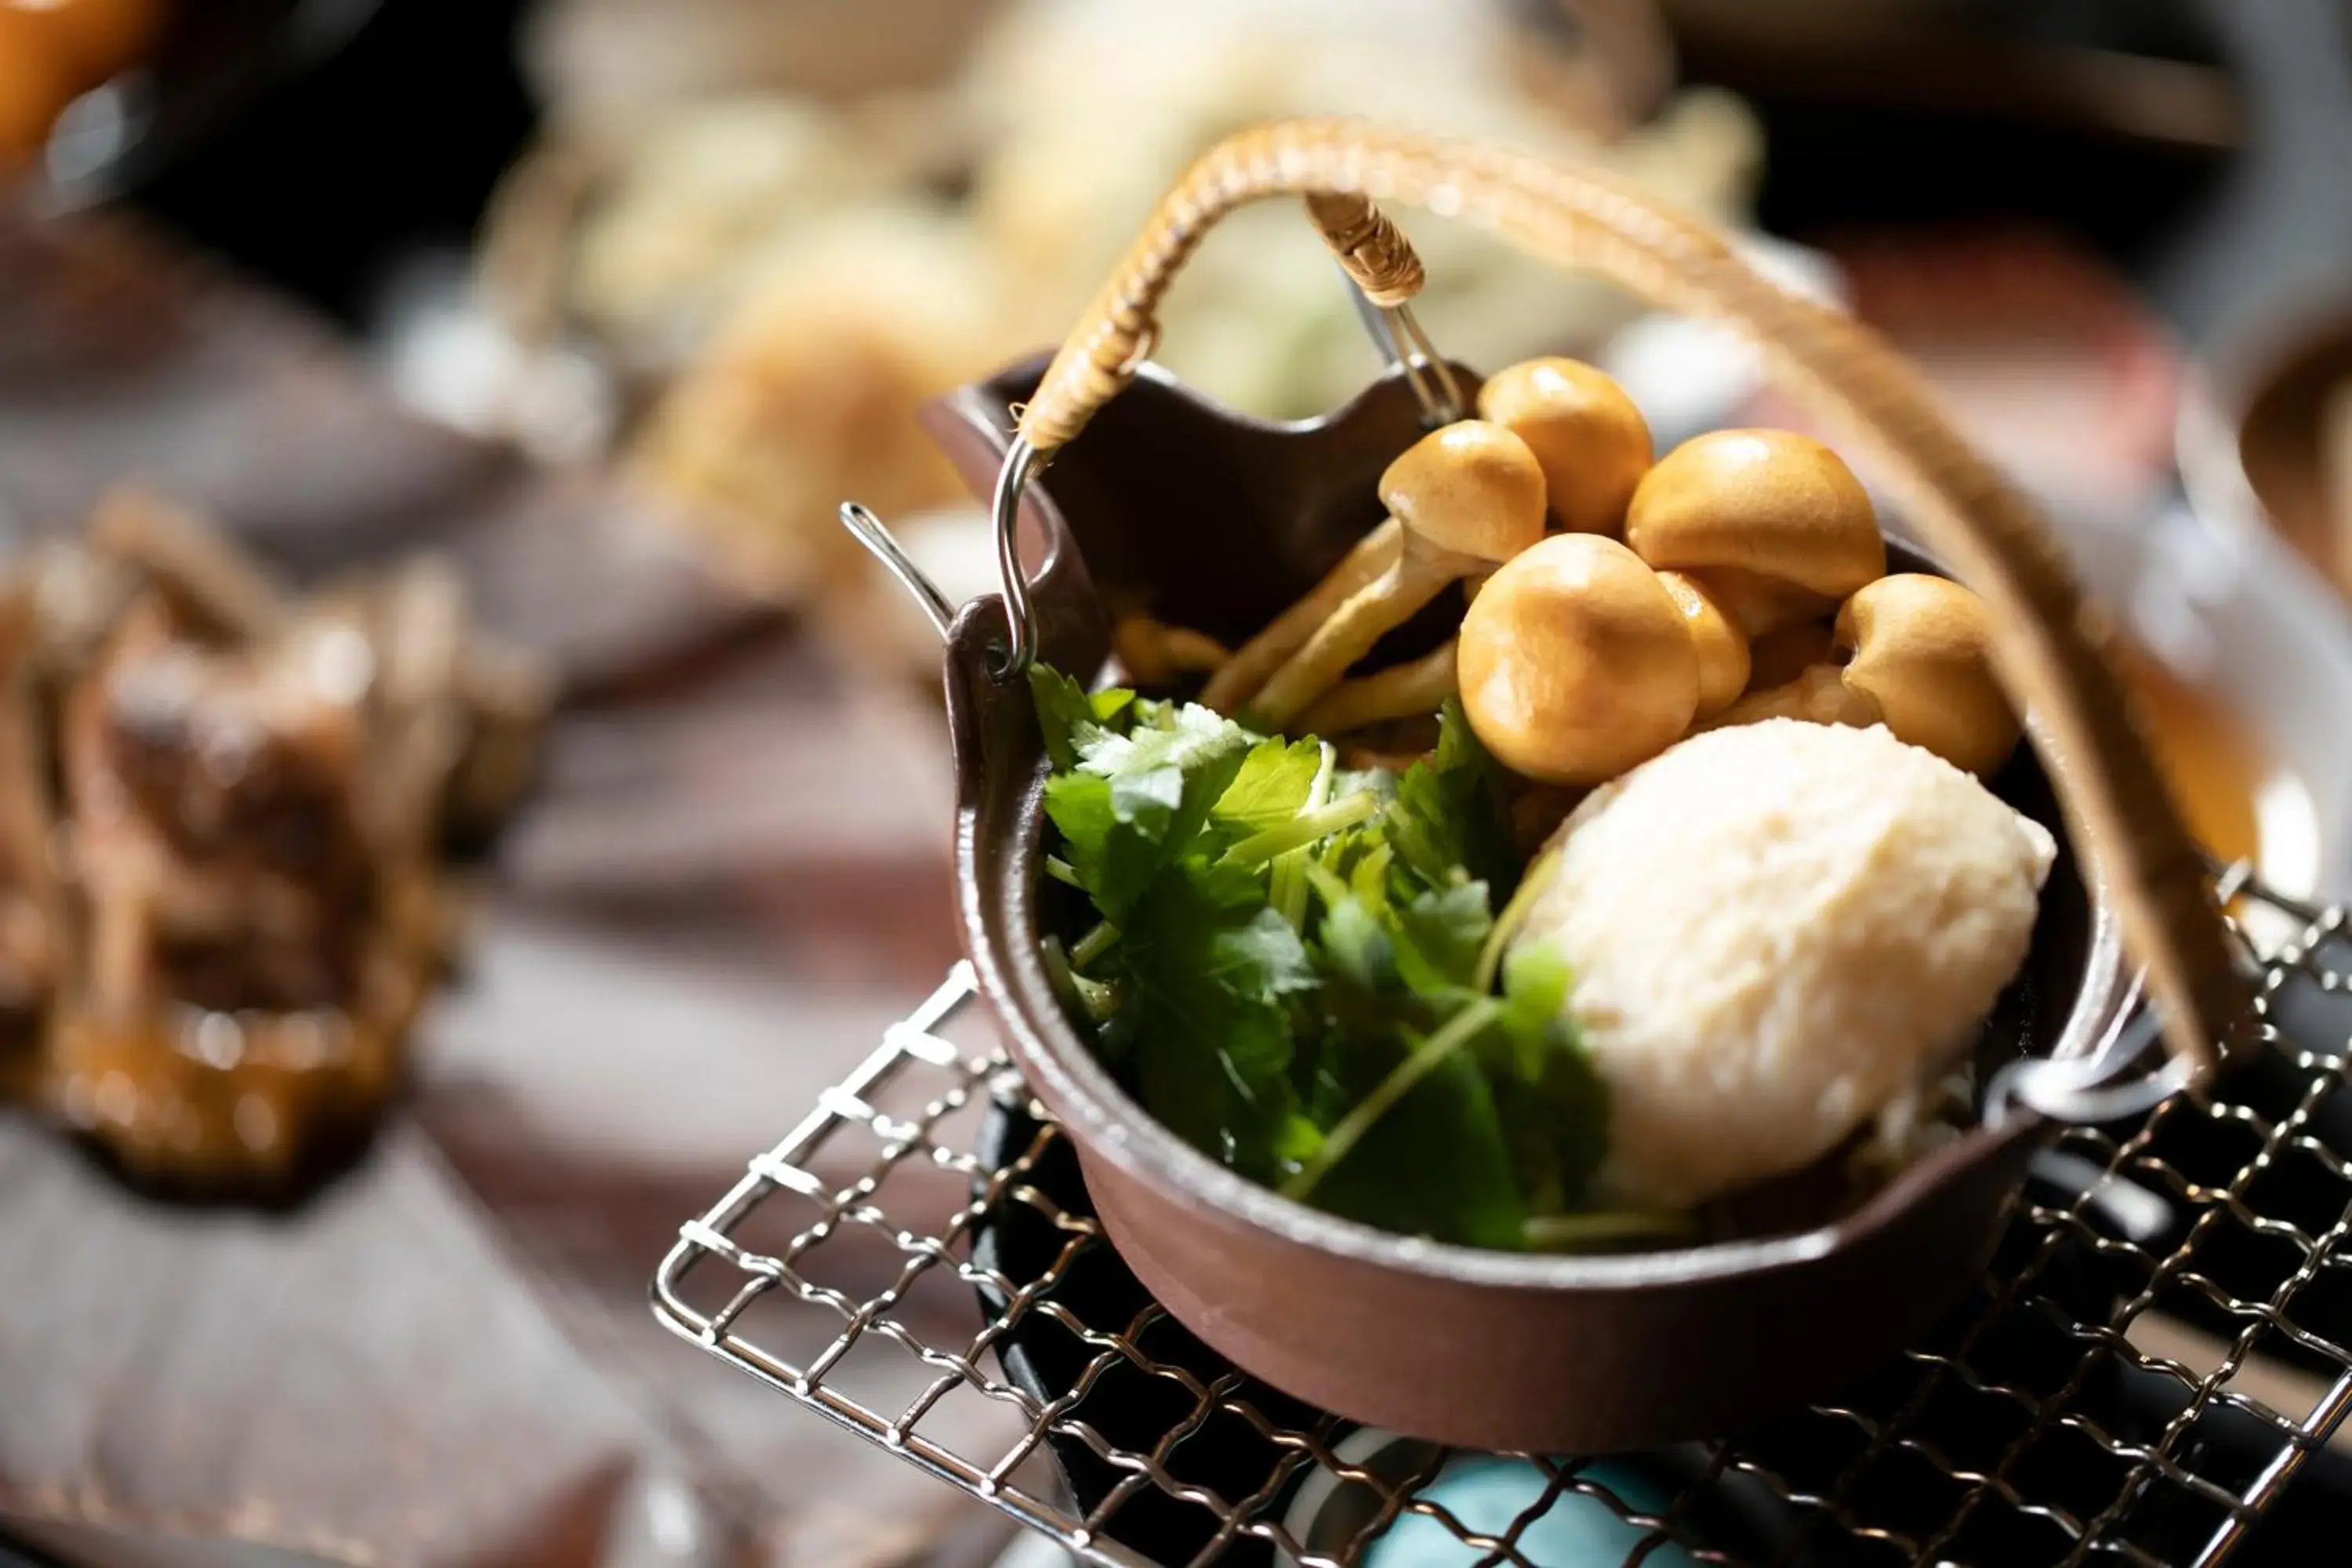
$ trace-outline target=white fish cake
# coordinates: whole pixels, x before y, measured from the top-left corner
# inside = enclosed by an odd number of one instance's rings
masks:
[[[1598,1182],[1602,1201],[1639,1208],[1680,1209],[1810,1164],[1953,1065],[2025,956],[2055,846],[2048,831],[1991,795],[1977,779],[1886,731],[1780,720],[1697,734],[1587,797],[1551,841],[1561,859],[1517,940],[1557,948],[1575,972],[1568,1007],[1612,1094],[1609,1154]]]

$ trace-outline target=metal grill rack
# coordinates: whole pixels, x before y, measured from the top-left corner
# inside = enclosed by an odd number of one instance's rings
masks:
[[[1384,1532],[1449,1533],[1461,1561],[1537,1565],[1548,1521],[1570,1517],[1632,1563],[2201,1564],[2263,1560],[2294,1532],[2298,1489],[2352,1488],[2352,1461],[2328,1443],[2352,1403],[2352,954],[2344,916],[2249,886],[2242,909],[2283,933],[2263,963],[2272,1048],[2199,1096],[2179,1096],[2129,1123],[2067,1131],[2042,1161],[1979,1293],[1928,1339],[1830,1405],[1722,1441],[1602,1461],[1517,1458],[1508,1504],[1465,1503],[1447,1481],[1468,1459],[1355,1429],[1252,1381],[1209,1352],[1147,1298],[1097,1232],[1068,1149],[986,1037],[963,964],[705,1214],[683,1226],[653,1285],[656,1316],[680,1336],[1097,1563],[1292,1563],[1319,1568],[1355,1563]]]

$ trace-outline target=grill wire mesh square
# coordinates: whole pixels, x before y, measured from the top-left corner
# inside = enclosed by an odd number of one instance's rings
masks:
[[[1523,1458],[1528,1501],[1505,1520],[1465,1520],[1423,1492],[1448,1457],[1409,1443],[1371,1453],[1348,1425],[1245,1378],[1198,1345],[1127,1276],[1085,1207],[1069,1148],[982,1032],[965,963],[707,1211],[685,1225],[653,1284],[656,1315],[676,1333],[1097,1563],[1282,1563],[1340,1568],[1390,1528],[1448,1531],[1480,1562],[1535,1565],[1522,1541],[1553,1505],[1606,1509],[1630,1563],[2215,1564],[2255,1539],[2297,1474],[2352,1463],[2326,1445],[2352,1403],[2352,949],[2344,917],[2249,885],[2241,904],[2283,931],[2263,962],[2263,1008],[2272,1047],[2201,1094],[2178,1096],[2129,1123],[2063,1131],[2013,1209],[2002,1248],[1973,1298],[1927,1339],[1829,1405],[1742,1435],[1644,1458],[1638,1487],[1620,1461]]]

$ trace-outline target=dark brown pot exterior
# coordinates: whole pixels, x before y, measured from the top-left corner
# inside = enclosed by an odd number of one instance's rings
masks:
[[[1730,1433],[1780,1411],[1823,1399],[1917,1339],[1968,1293],[1997,1245],[2006,1198],[2021,1182],[2034,1139],[1989,1139],[1965,1168],[1950,1173],[1894,1222],[1801,1260],[1729,1277],[1610,1289],[1480,1286],[1282,1243],[1174,1188],[1139,1179],[1112,1162],[1080,1158],[1097,1209],[1121,1257],[1168,1310],[1217,1352],[1283,1390],[1344,1416],[1407,1435],[1473,1448],[1591,1456]]]
[[[1824,1398],[1925,1331],[1979,1278],[2042,1129],[2030,1119],[1962,1138],[1906,1171],[1860,1211],[1830,1225],[1774,1239],[1606,1258],[1485,1253],[1389,1235],[1305,1209],[1244,1181],[1175,1140],[1132,1102],[1063,1015],[1037,953],[1044,757],[1024,683],[999,684],[989,672],[1003,638],[1003,606],[992,597],[966,608],[952,635],[945,672],[959,781],[957,838],[960,911],[970,956],[1030,1087],[1073,1139],[1107,1232],[1127,1263],[1179,1321],[1238,1365],[1286,1391],[1359,1421],[1464,1447],[1591,1454],[1727,1433],[1780,1409]],[[1223,413],[1149,370],[1066,452],[1024,503],[1042,657],[1060,668],[1092,671],[1107,655],[1106,605],[1237,637],[1275,615],[1378,520],[1377,476],[1418,430],[1411,400],[1392,378],[1325,420],[1281,427]],[[1989,1058],[2089,1048],[2127,997],[2115,942],[2066,854],[2052,876],[2027,967],[1988,1027]],[[1034,363],[934,405],[928,422],[978,491],[987,493],[1009,434],[1006,408],[1034,383]],[[2046,778],[2025,752],[1996,785],[2065,838]]]

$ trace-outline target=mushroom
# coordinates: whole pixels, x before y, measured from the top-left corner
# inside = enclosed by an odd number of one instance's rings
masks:
[[[1698,660],[1698,716],[1704,718],[1726,709],[1739,697],[1750,679],[1750,650],[1746,637],[1704,585],[1685,574],[1668,571],[1655,574],[1683,616]]]
[[[1256,694],[1271,675],[1296,654],[1347,599],[1387,571],[1395,559],[1402,530],[1394,518],[1389,518],[1364,537],[1317,585],[1245,643],[1211,676],[1200,698],[1202,704],[1228,717]]]
[[[1336,684],[1389,631],[1404,622],[1454,582],[1509,561],[1543,536],[1546,495],[1541,468],[1525,442],[1507,429],[1484,420],[1463,420],[1427,434],[1392,462],[1381,479],[1380,495],[1402,530],[1397,554],[1381,575],[1349,596],[1247,704],[1258,727],[1279,731]]]
[[[1172,683],[1180,675],[1216,670],[1228,665],[1232,657],[1220,642],[1197,630],[1171,625],[1139,614],[1124,616],[1114,626],[1112,642],[1119,664],[1130,678],[1148,686],[1163,686]]]
[[[1806,667],[1786,681],[1749,691],[1732,705],[1697,726],[1704,731],[1783,718],[1824,724],[1843,724],[1864,727],[1881,721],[1874,701],[1846,685],[1843,669],[1832,662]]]
[[[1701,664],[1682,610],[1657,575],[1622,543],[1594,534],[1561,534],[1542,541],[1499,568],[1470,607],[1460,631],[1457,665],[1464,711],[1480,740],[1507,768],[1543,784],[1591,784],[1610,778],[1664,750],[1685,733],[1697,710]]]
[[[1748,690],[1756,691],[1792,682],[1808,668],[1832,662],[1833,636],[1832,617],[1824,616],[1796,622],[1754,639],[1749,645],[1750,660]]]
[[[1885,546],[1868,495],[1845,464],[1826,446],[1794,432],[1759,429],[1713,432],[1685,442],[1650,469],[1634,492],[1627,513],[1625,541],[1653,568],[1685,571],[1702,584],[1748,637],[1754,638],[1820,614],[1885,572]]]
[[[1906,574],[1881,578],[1851,596],[1837,617],[1831,662],[1811,666],[1787,683],[1751,692],[1706,727],[1712,728],[1782,717],[1860,726],[1883,723],[1897,737],[1973,773],[1989,773],[2005,761],[2020,738],[2019,721],[1991,668],[1990,613],[1975,595],[1956,583],[1933,575]]]
[[[2020,739],[2020,722],[1994,673],[1990,657],[1993,637],[1990,611],[1978,596],[1958,584],[1930,574],[1906,574],[1883,578],[1852,595],[1840,614],[1835,629],[1835,649],[1845,657],[1843,684],[1874,701],[1885,722],[1897,738],[1932,752],[1965,770],[1982,775],[2000,766]]]
[[[1511,430],[1527,443],[1543,469],[1550,511],[1562,531],[1621,536],[1629,502],[1653,459],[1652,435],[1637,405],[1615,381],[1591,365],[1564,357],[1543,357],[1511,365],[1486,382],[1478,396],[1481,416]]]
[[[1422,658],[1339,683],[1300,715],[1297,727],[1301,731],[1328,738],[1388,721],[1436,710],[1457,690],[1455,642],[1450,640]]]

